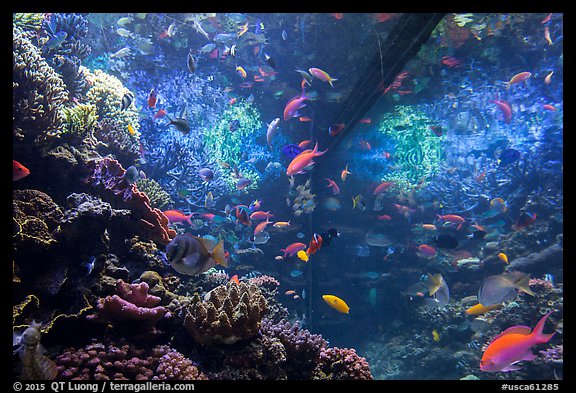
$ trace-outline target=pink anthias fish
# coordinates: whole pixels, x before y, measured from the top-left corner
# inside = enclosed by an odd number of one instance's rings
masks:
[[[306,106],[305,101],[310,99],[305,94],[305,90],[303,87],[301,96],[297,96],[291,99],[286,105],[283,115],[284,120],[287,121],[294,117],[298,117],[301,115],[298,111],[302,108]]]
[[[338,185],[332,180],[328,178],[325,178],[325,180],[327,180],[329,184],[326,186],[329,187],[332,189],[333,194],[337,195],[340,194],[340,189]]]
[[[187,215],[182,212],[178,210],[168,210],[163,212],[163,213],[168,219],[170,224],[180,224],[184,221],[191,225],[192,225],[191,218],[194,214]]]
[[[279,250],[283,252],[284,252],[284,258],[295,255],[298,251],[303,250],[304,250],[308,247],[305,244],[298,242],[291,244],[284,249]]]
[[[321,69],[317,68],[309,68],[309,73],[314,77],[330,84],[331,88],[333,86],[332,82],[338,80],[338,79],[330,77],[328,73]]]
[[[510,123],[512,118],[512,112],[511,108],[509,104],[503,101],[496,100],[492,100],[491,102],[496,104],[502,112],[503,114],[503,119],[505,123]]]
[[[533,361],[536,357],[530,349],[537,344],[546,343],[554,336],[556,332],[549,334],[543,334],[544,325],[551,312],[542,317],[532,332],[529,326],[514,326],[505,330],[493,339],[484,352],[480,364],[480,370],[487,372],[504,372],[515,371],[520,369],[516,364],[521,361]]]

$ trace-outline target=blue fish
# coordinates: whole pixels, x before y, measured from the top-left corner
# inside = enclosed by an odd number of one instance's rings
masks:
[[[299,270],[293,270],[290,272],[290,276],[294,278],[299,278],[303,276],[303,272]]]
[[[499,166],[500,167],[506,166],[518,160],[519,159],[521,154],[518,150],[514,149],[506,149],[500,154],[498,167]]]
[[[291,160],[304,151],[304,149],[295,144],[288,144],[282,148],[282,152],[286,155],[287,158]]]
[[[65,40],[66,39],[68,35],[66,31],[59,31],[52,37],[46,42],[45,47],[46,49],[51,50],[58,48]]]

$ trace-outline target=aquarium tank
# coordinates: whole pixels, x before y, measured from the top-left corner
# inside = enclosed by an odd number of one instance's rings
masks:
[[[428,380],[561,381],[563,372],[563,13],[48,13],[13,13],[13,104],[12,379],[17,380]]]

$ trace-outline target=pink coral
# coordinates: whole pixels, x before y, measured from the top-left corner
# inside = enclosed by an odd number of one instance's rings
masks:
[[[128,320],[143,321],[150,325],[154,325],[166,315],[168,309],[157,305],[161,300],[159,297],[148,294],[149,287],[147,283],[143,282],[139,284],[129,284],[118,278],[116,286],[117,294],[100,299],[97,306],[98,314],[94,314],[87,316],[87,318],[99,322],[107,322],[113,320]]]
[[[159,209],[151,207],[149,197],[144,193],[139,191],[135,183],[130,184],[123,178],[126,171],[118,161],[107,157],[101,159],[90,161],[89,166],[92,172],[88,179],[89,182],[95,186],[104,187],[108,195],[112,198],[121,202],[129,207],[135,217],[139,219],[140,229],[147,237],[164,245],[168,244],[172,238],[176,236],[176,232],[168,227],[169,220]]]

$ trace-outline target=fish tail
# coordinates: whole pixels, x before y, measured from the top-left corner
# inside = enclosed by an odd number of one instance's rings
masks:
[[[225,253],[223,245],[223,240],[221,239],[216,245],[213,250],[211,254],[216,263],[225,267],[228,267],[228,263],[225,256]]]
[[[548,312],[538,323],[531,334],[536,342],[537,343],[545,343],[549,341],[556,333],[556,331],[550,334],[543,334],[543,331],[545,323],[547,319],[552,312]]]
[[[333,82],[339,80],[335,78],[331,78],[328,82],[329,82],[330,86],[333,87],[333,83],[332,85]]]
[[[193,225],[191,220],[192,214],[191,214],[187,216],[185,220],[188,224],[192,226]]]

